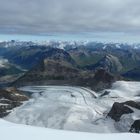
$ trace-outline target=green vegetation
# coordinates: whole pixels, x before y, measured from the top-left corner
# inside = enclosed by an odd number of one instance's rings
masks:
[[[19,69],[14,66],[10,66],[9,68],[1,68],[0,71],[0,76],[12,75],[16,74],[23,73],[23,71]]]
[[[79,66],[84,67],[82,66],[91,65],[97,63],[99,60],[103,58],[104,57],[100,54],[96,54],[89,56],[91,55],[86,56],[86,55],[83,56],[71,54],[71,56]]]

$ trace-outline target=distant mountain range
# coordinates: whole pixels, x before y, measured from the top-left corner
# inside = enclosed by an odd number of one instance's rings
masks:
[[[102,69],[99,70],[95,72],[84,70],[78,67],[78,66],[68,53],[63,50],[51,48],[48,54],[45,59],[42,60],[36,65],[11,85],[13,86],[17,86],[36,85],[67,85],[80,86],[84,86],[89,87],[95,90],[100,90],[105,88],[110,87],[112,82],[115,81],[115,77],[109,73]]]
[[[130,80],[139,80],[140,71],[139,66],[140,68],[140,44],[133,44],[109,43],[87,42],[73,42],[51,41],[38,43],[30,42],[23,42],[13,40],[8,42],[0,42],[0,56],[1,60],[7,60],[1,64],[6,66],[8,61],[8,66],[5,71],[5,67],[0,67],[0,77],[7,75],[21,74],[25,73],[25,77],[34,73],[37,77],[33,76],[29,78],[39,80],[38,78],[48,79],[64,79],[69,77],[69,81],[73,77],[77,78],[78,83],[82,82],[81,77],[84,79],[90,77],[92,80],[92,75],[94,75],[97,70],[103,69],[109,73],[113,75],[123,77]],[[40,76],[41,73],[38,74],[36,73],[37,69],[43,69],[43,76]],[[47,72],[47,78],[45,76]],[[26,74],[25,70],[28,71]],[[50,74],[51,71],[51,76]]]

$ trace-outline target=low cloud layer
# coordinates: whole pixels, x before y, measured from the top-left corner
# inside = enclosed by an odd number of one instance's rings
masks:
[[[0,32],[3,33],[29,34],[39,34],[62,33],[73,33],[94,32],[117,32],[136,33],[140,32],[140,0],[0,0]]]

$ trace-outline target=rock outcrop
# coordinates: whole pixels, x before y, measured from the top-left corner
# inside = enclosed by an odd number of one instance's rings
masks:
[[[122,115],[125,114],[133,113],[134,111],[130,108],[132,107],[138,109],[140,109],[140,103],[138,102],[132,101],[128,101],[126,102],[120,103],[116,102],[114,103],[109,113],[108,112],[108,116],[115,120],[115,121],[119,121]]]
[[[11,88],[9,89],[0,89],[0,117],[3,117],[9,114],[13,108],[20,106],[23,102],[24,101],[28,100],[28,97],[24,95],[20,92],[17,90],[13,88],[11,90]]]
[[[87,68],[89,70],[93,70],[100,69],[100,68],[104,69],[109,72],[114,73],[115,73],[115,74],[120,72],[121,71],[123,67],[118,58],[112,55],[108,54],[106,55],[104,56],[106,57],[104,57],[99,61],[95,64],[93,65],[89,65],[84,68]]]
[[[130,129],[130,132],[135,133],[140,133],[140,120],[135,120]]]

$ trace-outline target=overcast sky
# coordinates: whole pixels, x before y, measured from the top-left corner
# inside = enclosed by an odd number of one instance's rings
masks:
[[[0,34],[12,34],[10,33],[18,34],[31,34],[35,35],[58,34],[68,34],[97,33],[103,33],[101,32],[110,33],[122,33],[134,35],[139,35],[140,31],[140,0],[0,0]]]

